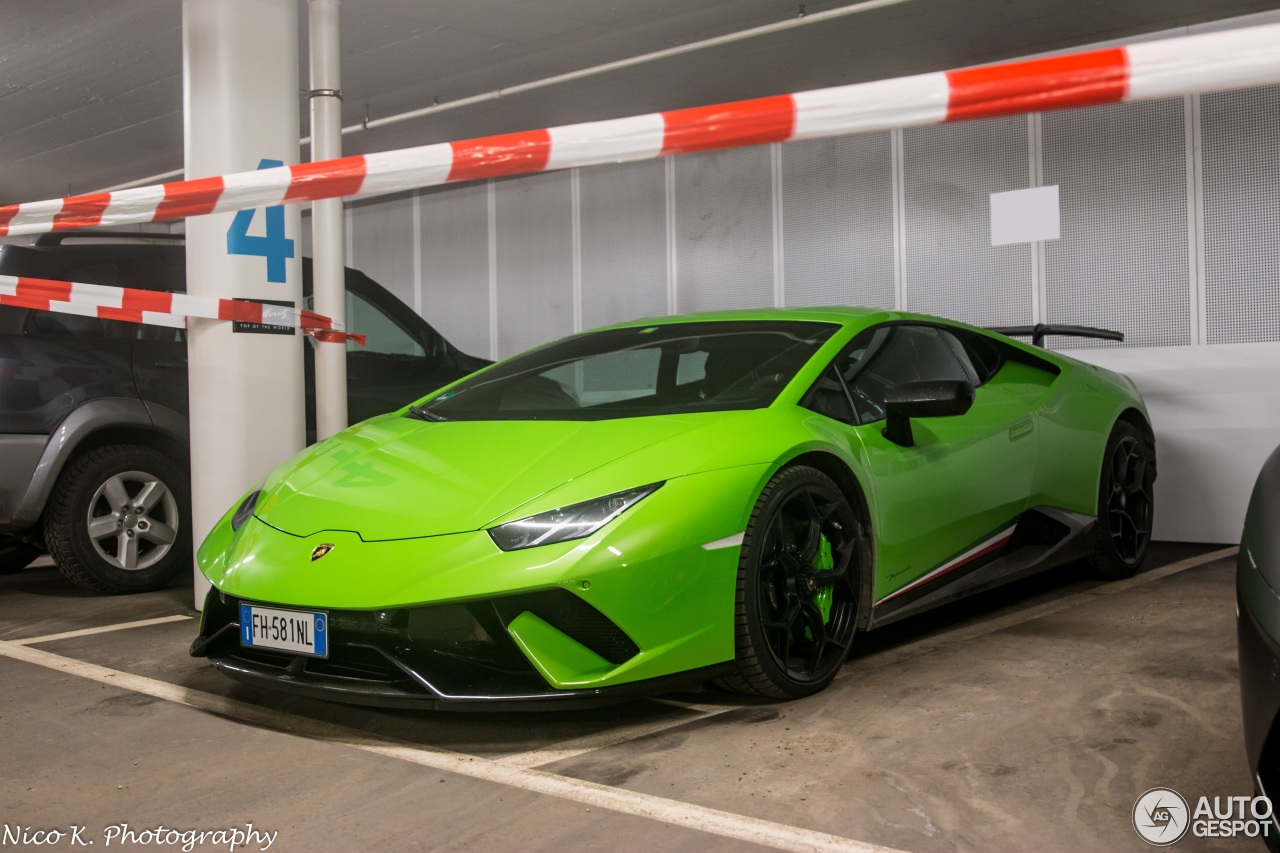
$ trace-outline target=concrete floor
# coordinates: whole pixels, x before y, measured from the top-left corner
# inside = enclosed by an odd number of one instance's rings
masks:
[[[1171,787],[1189,798],[1251,794],[1242,746],[1234,632],[1233,556],[1204,560],[1215,548],[1165,544],[1154,547],[1149,571],[1129,581],[1099,586],[1068,567],[862,637],[860,647],[830,689],[806,700],[775,704],[745,701],[710,690],[585,712],[462,715],[389,712],[304,701],[238,686],[185,652],[195,631],[189,583],[148,595],[117,598],[83,596],[46,565],[0,578],[0,826],[68,830],[74,823],[102,849],[113,826],[214,830],[253,825],[278,834],[270,850],[604,850],[893,849],[910,851],[1147,850],[1130,823],[1134,800],[1153,786]],[[1262,849],[1250,842],[1187,838],[1176,846],[1189,850]],[[34,638],[167,616],[170,621],[31,643]],[[208,841],[195,850],[229,849]]]

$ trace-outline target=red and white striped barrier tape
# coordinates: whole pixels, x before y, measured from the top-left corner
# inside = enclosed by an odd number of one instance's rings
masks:
[[[186,329],[188,318],[202,318],[298,328],[324,342],[344,342],[350,339],[363,347],[367,336],[347,332],[336,327],[332,319],[307,310],[248,301],[82,283],[0,275],[0,304],[48,311]]]
[[[36,234],[83,227],[148,222],[335,197],[399,191],[452,182],[651,158],[665,155],[1034,112],[1185,95],[1191,93],[1280,83],[1280,25],[1268,25],[1094,51],[893,79],[708,106],[433,145],[124,190],[0,207],[0,235]]]

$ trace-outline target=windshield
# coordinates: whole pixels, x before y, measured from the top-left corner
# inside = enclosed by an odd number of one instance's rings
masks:
[[[608,330],[573,336],[512,358],[466,380],[410,411],[411,416],[432,420],[593,420],[697,412],[766,408],[838,327],[827,323],[788,321],[728,321],[676,323]]]

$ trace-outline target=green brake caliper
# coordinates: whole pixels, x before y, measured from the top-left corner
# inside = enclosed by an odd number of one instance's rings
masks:
[[[830,544],[825,534],[820,534],[820,543],[818,549],[811,566],[818,572],[830,571],[834,566],[834,561]],[[834,587],[831,583],[817,589],[812,597],[820,612],[824,624],[829,623],[833,599]],[[803,631],[806,639],[812,641],[813,637],[811,630],[807,626]]]
[[[814,600],[820,611],[824,624],[829,622],[833,599],[834,587],[831,583],[818,589],[814,595]],[[812,566],[819,572],[826,572],[834,568],[834,562],[830,544],[825,535],[821,535],[819,549]]]

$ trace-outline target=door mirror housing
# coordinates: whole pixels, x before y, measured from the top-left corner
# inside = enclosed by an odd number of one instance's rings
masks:
[[[910,418],[956,416],[965,414],[971,407],[975,398],[975,390],[970,382],[963,380],[924,380],[899,384],[886,390],[885,397],[887,420],[883,435],[892,442],[904,447],[914,446],[914,439],[910,422]]]

